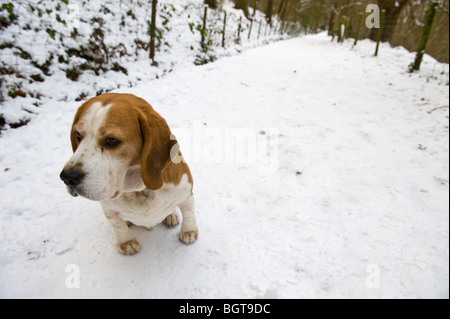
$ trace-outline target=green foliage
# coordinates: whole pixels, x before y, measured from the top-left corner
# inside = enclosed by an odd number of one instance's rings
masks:
[[[8,92],[8,96],[15,98],[20,96],[21,97],[25,97],[26,95],[22,90],[22,82],[16,82],[7,86]]]
[[[6,10],[10,16],[14,14],[13,12],[14,6],[13,4],[9,2],[10,3],[3,3],[1,7],[1,10],[0,11]]]
[[[194,29],[195,23],[191,22],[189,24],[189,28],[192,34],[194,34]]]
[[[44,78],[40,75],[42,74],[37,73],[37,74],[30,75],[30,77],[33,81],[40,82],[44,82]]]
[[[46,75],[48,76],[51,75],[50,71],[50,67],[52,63],[54,56],[54,55],[52,52],[49,57],[47,59],[43,64],[40,64],[35,61],[31,61],[32,65],[40,70]]]
[[[67,78],[73,81],[77,81],[82,72],[78,66],[74,66],[65,70]]]
[[[98,23],[100,27],[103,27],[105,24],[106,23],[103,18],[99,17],[95,17],[91,19],[90,22],[92,24]]]
[[[18,18],[18,17],[14,12],[14,7],[13,3],[9,2],[8,2],[1,4],[0,11],[0,30],[5,28],[14,23]]]
[[[65,25],[66,27],[66,21],[61,19],[60,15],[58,14],[56,14],[56,20],[61,23]]]
[[[211,54],[204,53],[200,53],[198,54],[197,54],[195,59],[194,64],[198,66],[203,65],[208,63],[213,62],[217,60],[217,58],[215,55]]]
[[[32,58],[30,53],[21,48],[17,46],[13,47],[15,48],[14,54],[20,57],[25,60],[31,60]]]
[[[125,74],[126,75],[128,75],[128,73],[127,69],[121,66],[118,62],[114,62],[111,68],[111,70],[117,72],[121,72]]]
[[[89,93],[87,92],[81,92],[79,96],[74,100],[78,102],[81,101],[86,100],[89,95]]]
[[[110,14],[112,13],[109,8],[103,5],[102,4],[100,11],[101,12],[105,14]]]
[[[50,28],[46,28],[46,31],[53,40],[55,40],[56,31],[55,30]]]
[[[133,13],[131,9],[128,11],[127,12],[127,16],[130,16],[133,20],[137,20],[137,18],[135,14]]]
[[[66,77],[76,82],[83,71],[92,70],[96,75],[111,70],[128,74],[126,69],[120,65],[117,61],[112,61],[127,54],[128,54],[125,46],[121,43],[115,46],[107,46],[104,41],[105,35],[104,30],[100,27],[98,27],[93,29],[88,42],[88,46],[81,46],[78,48],[70,48],[65,51],[68,57],[76,56],[86,61],[85,62],[66,69]],[[103,19],[99,18],[94,18],[90,21],[94,21],[100,24],[104,23]]]
[[[74,27],[71,33],[71,37],[72,39],[76,39],[79,34],[78,31],[78,29]]]

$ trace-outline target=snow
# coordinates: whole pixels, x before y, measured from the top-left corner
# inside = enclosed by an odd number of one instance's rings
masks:
[[[116,252],[114,234],[98,203],[68,195],[58,175],[71,153],[69,131],[78,102],[55,102],[41,107],[40,114],[24,127],[3,132],[0,141],[0,199],[2,210],[0,217],[0,297],[13,298],[104,298],[449,298],[449,151],[448,108],[432,109],[449,104],[448,67],[426,56],[421,73],[410,74],[405,71],[415,56],[403,49],[381,45],[379,58],[373,57],[375,43],[363,40],[352,50],[350,41],[340,44],[332,43],[325,34],[300,37],[259,47],[198,67],[187,65],[176,69],[161,79],[142,82],[131,88],[121,88],[113,91],[132,93],[144,98],[165,118],[176,135],[193,174],[199,238],[193,245],[185,246],[177,238],[179,227],[168,229],[162,224],[149,230],[133,226],[132,230],[142,247],[136,256],[122,256]],[[243,156],[220,153],[235,131],[246,133],[247,140]],[[251,154],[251,142],[257,145],[256,154]]]

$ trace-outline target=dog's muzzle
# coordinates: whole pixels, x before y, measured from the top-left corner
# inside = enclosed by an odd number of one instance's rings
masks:
[[[61,172],[60,177],[60,179],[67,185],[69,192],[72,196],[78,196],[77,192],[75,190],[80,184],[85,176],[85,174],[81,171],[77,169],[71,168],[67,169],[65,169]]]

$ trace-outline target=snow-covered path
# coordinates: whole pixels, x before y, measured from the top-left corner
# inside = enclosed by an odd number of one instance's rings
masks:
[[[448,105],[448,86],[435,79],[404,73],[410,56],[403,50],[384,47],[382,56],[377,59],[370,56],[373,44],[363,41],[355,50],[333,43],[323,34],[275,43],[203,66],[178,70],[160,80],[142,84],[126,91],[144,98],[164,117],[175,132],[193,173],[200,238],[194,245],[186,246],[177,240],[178,227],[169,230],[161,224],[150,231],[133,226],[132,230],[141,244],[141,253],[131,257],[119,255],[115,249],[115,237],[98,203],[69,196],[58,176],[71,151],[68,135],[77,103],[52,104],[27,126],[3,133],[0,139],[0,297],[85,297],[176,298],[324,298],[329,297],[380,298],[449,298],[449,152],[448,107],[426,113],[436,107]],[[263,153],[229,162],[224,151],[229,135],[238,132],[246,132],[248,150],[252,141],[262,142]],[[69,288],[79,269],[79,288]],[[429,61],[430,69],[442,66]]]

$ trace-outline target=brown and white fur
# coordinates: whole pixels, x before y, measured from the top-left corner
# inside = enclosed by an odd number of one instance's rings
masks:
[[[182,214],[182,223],[179,239],[186,244],[191,244],[197,239],[198,235],[194,209],[193,180],[191,173],[180,152],[179,147],[166,122],[146,101],[131,94],[123,94],[107,93],[91,99],[81,105],[75,116],[70,135],[73,153],[60,175],[71,195],[75,196],[79,195],[101,203],[105,215],[111,223],[117,238],[117,248],[120,253],[130,255],[137,253],[141,248],[128,227],[129,223],[150,228],[162,222],[171,227],[178,224],[179,218],[176,210],[177,206]]]

